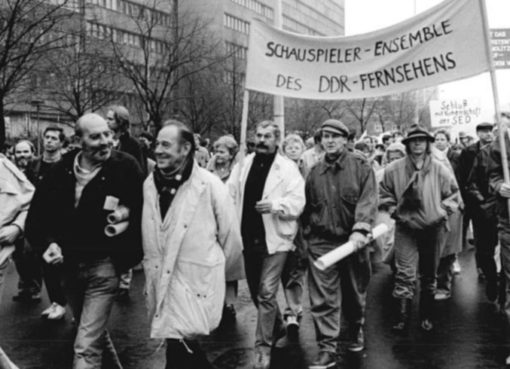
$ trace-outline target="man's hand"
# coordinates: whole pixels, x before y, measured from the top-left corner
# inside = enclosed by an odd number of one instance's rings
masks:
[[[21,233],[21,229],[18,226],[14,225],[7,225],[7,226],[0,228],[0,245],[4,245],[5,246],[9,245],[13,245]]]
[[[257,201],[255,208],[258,213],[263,214],[271,213],[273,209],[272,201],[268,200],[263,200],[258,202]]]
[[[55,243],[51,243],[43,255],[44,260],[49,264],[58,264],[63,262],[63,257],[61,248]]]
[[[500,186],[499,193],[502,197],[506,198],[510,198],[510,184],[504,183]]]
[[[368,237],[367,237],[362,233],[356,231],[354,232],[353,232],[349,238],[349,241],[353,242],[355,246],[358,250],[365,246],[368,242]]]

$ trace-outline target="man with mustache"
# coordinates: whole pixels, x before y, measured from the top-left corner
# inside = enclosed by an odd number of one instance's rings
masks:
[[[341,326],[341,315],[345,316],[348,323],[350,341],[348,347],[348,351],[357,352],[364,350],[364,320],[367,288],[371,272],[368,248],[364,247],[374,222],[377,210],[377,188],[374,172],[366,159],[348,150],[347,146],[349,130],[340,120],[328,119],[321,125],[322,141],[325,152],[324,158],[312,168],[306,182],[306,206],[302,216],[303,233],[308,246],[309,270],[309,290],[311,305],[311,311],[314,322],[319,349],[318,357],[309,368],[314,369],[326,369],[336,365],[335,359]],[[326,270],[320,270],[313,263],[321,256],[343,244],[351,240],[360,250]]]
[[[80,141],[81,150],[68,154],[49,172],[38,186],[27,218],[26,233],[31,244],[45,251],[49,257],[45,261],[54,264],[63,263],[64,285],[66,296],[78,324],[74,347],[73,369],[94,369],[102,367],[122,368],[106,328],[109,316],[119,285],[119,275],[138,263],[142,257],[140,224],[141,220],[143,174],[137,162],[129,155],[112,149],[112,133],[107,123],[100,115],[90,113],[83,116],[76,122],[76,134]],[[106,236],[107,216],[120,205],[129,208],[129,224],[124,232],[112,237]]]
[[[277,293],[288,252],[294,248],[293,242],[298,229],[297,220],[301,213],[305,203],[304,190],[304,181],[295,163],[278,153],[281,134],[278,125],[271,121],[263,121],[257,125],[255,153],[247,156],[245,160],[235,166],[229,179],[228,184],[234,197],[241,220],[241,234],[243,239],[246,275],[251,296],[258,310],[255,347],[255,369],[269,369],[272,348],[279,336],[285,333],[281,315],[276,298]]]
[[[16,250],[13,256],[19,277],[18,288],[18,293],[13,296],[13,301],[30,303],[35,302],[40,302],[41,298],[42,273],[38,255],[33,250],[22,236],[16,242]],[[16,143],[14,147],[14,160],[17,168],[27,176],[30,181],[32,180],[30,177],[31,168],[35,159],[35,147],[30,141],[23,139]]]

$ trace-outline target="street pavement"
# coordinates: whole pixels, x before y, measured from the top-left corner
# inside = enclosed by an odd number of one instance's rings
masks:
[[[472,251],[461,256],[462,273],[455,278],[454,295],[452,299],[437,304],[436,330],[427,334],[418,328],[417,306],[413,311],[412,327],[407,335],[395,335],[390,330],[392,318],[391,273],[387,265],[377,265],[370,287],[367,308],[366,339],[366,350],[359,355],[348,354],[344,347],[346,343],[342,335],[338,368],[367,369],[477,369],[504,368],[505,357],[510,353],[510,332],[503,317],[497,313],[496,307],[485,299],[483,282],[478,281]],[[16,272],[11,264],[0,310],[0,345],[21,369],[66,369],[71,367],[74,330],[70,312],[64,322],[49,322],[40,318],[40,313],[47,305],[47,299],[38,304],[23,304],[12,301],[17,281]],[[163,369],[165,347],[162,342],[148,339],[148,323],[142,295],[144,281],[142,272],[135,272],[130,301],[116,303],[110,321],[110,331],[125,369]],[[240,294],[237,304],[237,321],[235,325],[223,325],[209,337],[202,340],[202,346],[217,369],[252,368],[254,355],[253,350],[256,319],[256,311],[250,300],[246,285],[243,281],[240,285]],[[306,296],[305,312],[300,333],[300,343],[273,352],[272,365],[274,369],[305,369],[317,352],[313,325]],[[280,294],[281,307],[284,300]]]

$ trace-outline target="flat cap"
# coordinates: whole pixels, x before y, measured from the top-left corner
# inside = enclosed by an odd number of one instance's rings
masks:
[[[339,120],[333,119],[329,119],[322,123],[321,127],[321,131],[325,131],[342,135],[343,136],[348,137],[349,135],[349,130],[344,123],[343,123]]]
[[[488,122],[481,122],[483,123],[479,123],[476,127],[476,130],[492,130],[494,126],[494,125]]]

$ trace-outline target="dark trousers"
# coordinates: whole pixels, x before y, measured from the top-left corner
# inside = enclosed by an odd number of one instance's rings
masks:
[[[436,285],[437,273],[440,257],[440,243],[438,239],[441,233],[440,229],[443,225],[420,230],[414,230],[406,227],[397,223],[395,231],[395,239],[394,243],[396,268],[395,281],[393,292],[393,297],[398,298],[413,299],[415,291],[418,272],[420,276],[421,293],[420,296],[420,313],[423,319],[427,319],[431,318],[433,308]]]
[[[290,316],[301,317],[303,308],[302,303],[304,291],[306,268],[307,270],[307,261],[302,258],[301,253],[295,251],[289,252],[282,274],[282,283],[287,306],[284,313],[285,317]]]
[[[472,216],[472,218],[476,249],[477,266],[481,268],[489,284],[490,283],[497,283],[497,278],[498,280],[496,263],[494,259],[495,249],[498,243],[498,237],[497,220],[492,218],[486,217],[481,209]]]
[[[74,346],[74,352],[73,369],[99,369],[103,368],[122,369],[121,365],[107,329],[107,323],[119,287],[119,277],[110,258],[106,259],[75,263],[65,265],[65,271],[64,284],[67,297],[78,325]]]
[[[439,265],[437,273],[437,291],[442,290],[441,291],[446,293],[451,294],[452,290],[453,272],[453,266],[456,259],[456,254],[452,254],[447,256],[440,259]]]
[[[62,306],[66,306],[67,302],[63,286],[63,274],[62,265],[56,264],[49,264],[43,261],[42,263],[43,267],[43,273],[44,281],[50,302],[54,302]]]
[[[167,339],[166,341],[167,345],[166,352],[166,364],[165,369],[211,369],[213,368],[207,359],[205,354],[196,341],[187,340]]]
[[[341,326],[341,315],[342,311],[351,329],[359,328],[364,322],[367,289],[371,274],[371,269],[368,248],[365,248],[323,271],[315,267],[313,263],[316,259],[338,246],[329,244],[311,245],[308,250],[309,264],[308,276],[309,284],[309,293],[311,305],[311,312],[314,323],[317,340],[320,351],[335,353],[336,352]]]
[[[244,253],[246,278],[252,299],[258,311],[255,346],[269,350],[273,344],[275,339],[275,335],[283,326],[282,316],[277,301],[277,293],[288,252],[280,252],[270,255],[265,252],[257,251],[253,251],[245,248]]]
[[[18,288],[20,292],[32,294],[40,293],[42,284],[42,260],[36,251],[35,252],[25,239],[20,239],[16,245],[16,250],[13,255],[14,260],[19,277]]]

